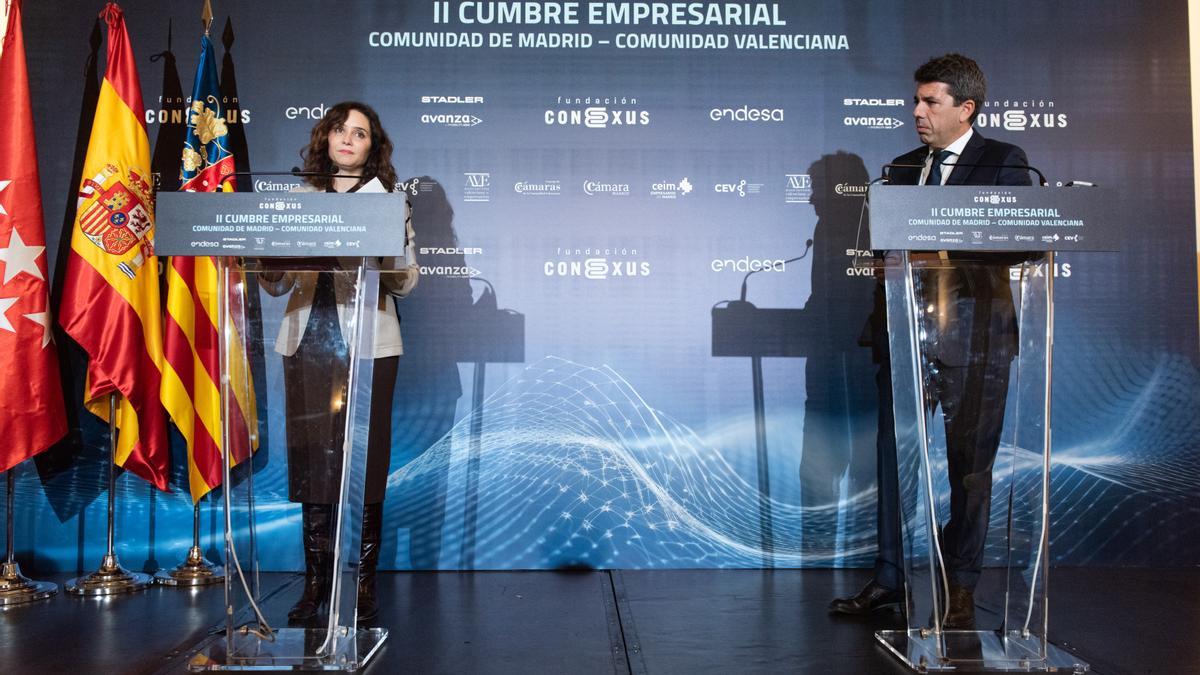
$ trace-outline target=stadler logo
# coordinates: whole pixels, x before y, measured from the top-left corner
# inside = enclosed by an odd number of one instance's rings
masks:
[[[659,182],[653,183],[650,187],[650,194],[653,198],[662,199],[676,199],[689,194],[693,191],[693,186],[687,177],[684,177],[677,182]]]
[[[986,101],[974,124],[982,128],[1001,128],[1007,131],[1019,132],[1034,129],[1057,129],[1067,127],[1069,122],[1067,113],[1058,113],[1055,109],[1056,105],[1054,101],[1040,100],[1006,100]]]
[[[560,196],[562,192],[561,180],[556,180],[528,181],[524,181],[516,182],[513,187],[515,193],[525,196]]]
[[[786,181],[784,193],[785,199],[785,203],[810,203],[813,191],[811,176],[806,174],[786,174]]]
[[[630,185],[622,183],[607,183],[588,180],[583,183],[583,187],[584,193],[590,196],[596,196],[600,195],[609,196],[630,196]]]
[[[747,180],[743,179],[733,183],[718,183],[714,185],[714,192],[725,194],[734,194],[740,197],[745,197],[749,195],[756,195],[760,193],[763,186],[763,183],[749,183]]]
[[[472,278],[480,275],[481,271],[461,260],[462,264],[454,264],[459,262],[456,258],[470,255],[482,255],[483,251],[482,247],[420,247],[418,252],[421,258],[420,272],[422,276],[435,276],[447,278]],[[441,256],[455,257],[447,263],[441,263],[436,259]]]
[[[554,260],[548,260],[543,263],[543,274],[549,277],[581,277],[588,280],[603,281],[615,278],[638,278],[650,276],[651,266],[648,261],[641,260],[637,249],[610,247],[612,248],[570,248],[558,247]]]
[[[906,105],[906,100],[898,98],[843,98],[843,105],[846,107],[897,107]]]
[[[753,272],[781,272],[786,271],[786,261],[782,259],[751,259],[748,255],[738,259],[715,259],[711,261],[710,267],[713,272],[721,272],[730,271],[742,273]]]
[[[752,108],[746,104],[738,108],[712,108],[709,113],[710,119],[715,122],[729,121],[746,123],[755,122],[784,122],[784,108]]]
[[[544,110],[544,121],[546,125],[557,126],[582,126],[586,128],[603,129],[614,127],[645,126],[650,124],[650,111],[636,109],[637,99],[626,97],[569,97],[559,96],[556,100],[558,108]],[[573,106],[584,106],[579,108]]]
[[[904,126],[904,122],[900,119],[892,117],[859,116],[848,116],[843,119],[844,126],[859,127],[873,129],[889,130],[896,129]]]
[[[451,96],[429,95],[422,95],[420,98],[422,104],[442,104],[453,105],[458,104],[471,105],[484,103],[484,98],[481,96]]]
[[[466,202],[490,202],[490,173],[486,172],[464,172],[464,181],[463,200]]]

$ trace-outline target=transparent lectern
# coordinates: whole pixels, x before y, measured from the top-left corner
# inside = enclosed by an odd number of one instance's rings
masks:
[[[209,254],[216,270],[217,338],[220,344],[221,433],[226,568],[224,630],[195,646],[188,670],[359,670],[376,654],[388,635],[384,628],[357,625],[357,587],[377,319],[390,299],[380,291],[404,266],[406,205],[401,195],[290,194],[286,195],[166,193],[159,195],[159,223],[158,254]],[[289,625],[289,609],[301,594],[300,584],[266,584],[264,575],[298,569],[262,569],[262,559],[295,559],[302,550],[301,536],[294,528],[301,505],[288,500],[296,486],[298,446],[312,447],[315,438],[333,448],[333,463],[303,480],[322,480],[331,496],[329,542],[315,562],[318,612],[314,618]],[[256,447],[253,460],[239,462],[234,449]]]
[[[1087,663],[1047,641],[1048,602],[1051,417],[1055,250],[1104,250],[1100,190],[1033,187],[926,187],[881,185],[870,188],[871,249],[886,251],[884,271],[904,560],[907,629],[877,632],[877,640],[910,667],[919,672],[950,670],[1085,672]],[[960,611],[947,627],[952,595],[973,588],[972,609],[965,622]]]

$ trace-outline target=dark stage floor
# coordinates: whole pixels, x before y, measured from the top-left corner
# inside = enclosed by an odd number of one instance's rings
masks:
[[[660,571],[401,573],[381,575],[380,592],[385,599],[378,623],[390,629],[390,638],[367,673],[882,673],[907,672],[873,640],[873,630],[901,625],[897,613],[860,620],[829,617],[825,608],[831,595],[856,591],[868,576],[863,570],[674,570]],[[220,585],[193,592],[160,587],[101,602],[65,596],[0,612],[0,673],[181,673],[188,651],[221,621],[224,592]],[[1200,673],[1200,569],[1057,569],[1052,572],[1051,639],[1090,662],[1097,673]],[[262,586],[273,595],[266,612],[285,612],[299,589],[297,575],[266,575]]]

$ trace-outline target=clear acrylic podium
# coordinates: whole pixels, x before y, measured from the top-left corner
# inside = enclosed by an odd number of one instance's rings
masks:
[[[878,631],[878,641],[914,671],[1023,672],[1085,672],[1089,664],[1047,641],[1048,609],[1049,534],[1054,260],[1053,244],[1028,236],[1030,251],[1002,250],[938,250],[935,237],[987,239],[986,225],[958,229],[944,226],[934,234],[902,233],[909,246],[893,245],[884,259],[884,268],[904,560],[907,629]],[[976,462],[970,472],[962,469],[963,448],[988,446],[1000,414],[999,449],[990,468],[991,495],[982,501],[991,504],[980,576],[974,590],[974,622],[951,629],[944,627],[952,587],[962,584],[964,550],[962,522],[951,524],[951,502],[959,499],[959,513],[968,512],[964,491],[950,489],[951,461],[957,464],[960,485],[985,480],[990,470]],[[872,248],[878,249],[873,231],[899,225],[880,221],[921,222],[910,214],[943,213],[926,202],[904,214],[872,203]],[[913,198],[940,199],[950,188],[916,191]],[[1024,190],[1052,191],[1043,187],[1007,190],[1001,198],[1024,199]],[[981,366],[988,359],[1006,366]],[[975,375],[961,375],[973,367]]]
[[[253,670],[276,669],[353,671],[365,666],[388,636],[385,628],[357,627],[357,568],[359,559],[373,359],[362,357],[373,353],[373,321],[365,321],[379,301],[380,271],[374,259],[356,259],[353,266],[339,267],[337,259],[279,259],[266,266],[254,260],[230,265],[231,258],[221,258],[218,266],[222,299],[220,317],[223,419],[232,419],[228,406],[252,387],[266,382],[267,392],[256,391],[258,424],[262,432],[258,453],[270,453],[268,468],[253,475],[248,462],[232,468],[226,458],[224,485],[225,523],[226,605],[224,634],[214,636],[200,644],[188,664],[189,670]],[[277,512],[295,506],[287,502],[285,461],[290,426],[284,416],[281,355],[276,352],[276,341],[286,317],[288,294],[275,298],[267,289],[289,281],[297,289],[315,287],[317,274],[331,275],[334,286],[353,299],[348,307],[339,307],[348,334],[342,343],[331,339],[328,350],[345,352],[345,370],[327,373],[345,394],[330,401],[330,414],[344,418],[343,470],[340,479],[340,502],[334,505],[333,573],[323,605],[326,611],[314,621],[298,626],[288,624],[287,611],[300,589],[296,585],[277,598],[265,597],[260,580],[259,548],[283,520]],[[232,424],[224,424],[224,447],[231,447]],[[258,514],[271,513],[271,521],[259,524]],[[302,546],[297,533],[294,548]]]
[[[402,195],[291,193],[285,195],[165,193],[159,195],[159,255],[214,255],[217,280],[217,336],[220,351],[221,447],[225,449],[220,493],[224,503],[225,581],[224,629],[195,646],[186,666],[191,671],[226,670],[358,670],[367,665],[388,637],[385,628],[358,625],[357,588],[360,555],[377,318],[392,299],[382,292],[406,269],[406,206]],[[332,535],[325,559],[332,562],[316,619],[289,625],[288,610],[301,594],[301,584],[263,584],[264,575],[299,571],[299,564],[263,569],[261,560],[297,560],[304,547],[297,527],[301,505],[290,501],[289,444],[312,440],[314,428],[321,429],[319,446],[341,453],[340,467],[319,473],[324,491],[337,496],[331,507]],[[252,439],[258,444],[253,459],[231,465],[230,448],[251,446]],[[302,356],[319,365],[298,371],[294,359]],[[222,229],[212,228],[214,223],[251,223]],[[303,405],[288,399],[300,387]]]

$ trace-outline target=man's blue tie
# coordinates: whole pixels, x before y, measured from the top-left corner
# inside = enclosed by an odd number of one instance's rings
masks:
[[[942,185],[943,163],[955,153],[948,150],[943,150],[936,153],[933,160],[925,185]]]

